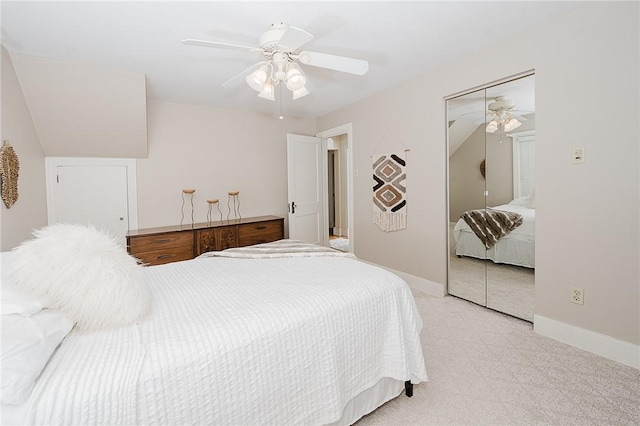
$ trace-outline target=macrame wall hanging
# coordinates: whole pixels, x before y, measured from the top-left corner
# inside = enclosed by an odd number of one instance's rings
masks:
[[[395,153],[381,154],[372,156],[373,164],[373,222],[382,230],[386,232],[401,230],[407,228],[406,187],[406,162],[403,151]]]
[[[18,198],[18,188],[19,160],[13,148],[6,139],[4,140],[0,149],[0,173],[2,200],[7,208],[11,208]]]

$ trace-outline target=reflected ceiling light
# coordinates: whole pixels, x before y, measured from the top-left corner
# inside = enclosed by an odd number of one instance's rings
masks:
[[[497,96],[487,107],[488,110],[487,115],[487,119],[490,120],[486,127],[486,132],[493,133],[501,128],[505,131],[508,132],[515,129],[521,125],[521,123],[517,118],[524,120],[527,120],[511,112],[511,111],[515,106],[515,101],[507,99],[503,96]]]
[[[492,120],[486,127],[486,132],[490,133],[494,133],[498,128],[498,123],[496,120]]]
[[[523,124],[515,118],[510,116],[507,112],[505,119],[500,117],[492,120],[487,124],[486,129],[486,133],[495,133],[502,125],[505,132],[510,132]]]
[[[515,129],[521,125],[521,123],[516,119],[512,117],[511,118],[507,120],[504,124],[504,130],[507,132],[511,131]]]

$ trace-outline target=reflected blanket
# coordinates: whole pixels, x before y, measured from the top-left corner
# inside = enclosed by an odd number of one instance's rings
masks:
[[[478,237],[483,243],[487,249],[491,248],[498,240],[522,224],[523,220],[521,215],[517,213],[491,209],[486,209],[468,210],[461,216]]]

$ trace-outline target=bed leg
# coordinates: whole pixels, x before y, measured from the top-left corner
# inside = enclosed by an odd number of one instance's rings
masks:
[[[411,382],[412,381],[405,381],[405,393],[407,397],[412,397],[413,395],[413,386]]]

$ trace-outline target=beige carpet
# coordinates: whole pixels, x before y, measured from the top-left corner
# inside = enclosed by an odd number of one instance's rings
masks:
[[[496,310],[533,322],[535,299],[535,273],[533,269],[503,264],[496,264],[492,261],[466,257],[459,258],[455,255],[452,231],[454,224],[450,224],[451,251],[450,256],[448,293]]]
[[[415,299],[424,322],[422,342],[430,382],[414,386],[414,395],[411,399],[403,395],[389,402],[359,421],[359,425],[640,425],[640,371],[581,350],[534,333],[530,323],[493,311],[455,297],[435,298],[414,290]]]

